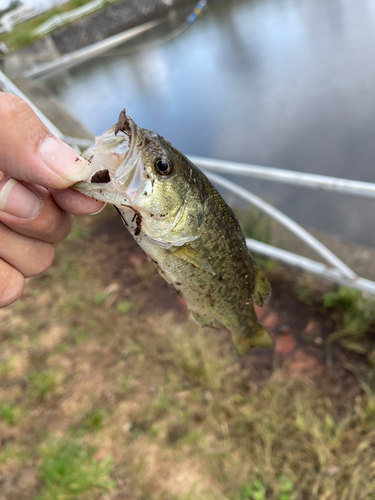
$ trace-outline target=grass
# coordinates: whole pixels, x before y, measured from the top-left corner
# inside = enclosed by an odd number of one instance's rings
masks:
[[[375,382],[373,373],[363,356],[349,358],[342,349],[339,354],[346,360],[337,370],[316,379],[287,380],[277,371],[261,383],[255,382],[252,375],[257,369],[251,357],[239,359],[232,349],[228,335],[222,330],[197,328],[179,306],[175,297],[156,274],[144,281],[128,258],[137,250],[115,233],[100,234],[99,227],[94,237],[75,238],[58,246],[55,264],[48,272],[29,281],[20,302],[1,310],[0,355],[1,388],[0,433],[11,440],[0,449],[0,473],[10,497],[34,500],[77,500],[115,498],[138,500],[306,500],[374,500],[375,482],[374,450]],[[326,316],[334,315],[338,331],[352,331],[354,322],[361,334],[360,341],[369,348],[373,306],[361,295],[338,289],[319,296],[315,289],[311,314],[319,304]],[[121,290],[108,301],[94,304],[92,299],[115,281],[121,284]],[[21,479],[26,472],[34,478],[23,491]],[[160,300],[152,302],[155,297],[168,297],[169,308]],[[342,338],[354,340],[354,335]]]
[[[347,349],[368,356],[370,361],[374,356],[374,351],[372,343],[365,337],[375,324],[375,299],[368,297],[356,290],[342,286],[333,291],[330,291],[323,295],[322,301],[323,307],[329,309],[336,320],[338,329],[329,336],[328,343],[338,342]]]
[[[343,335],[350,336],[360,336],[364,335],[375,321],[375,299],[366,298],[360,291],[345,287],[340,287],[335,291],[327,292],[323,297],[323,306],[333,310]]]
[[[240,500],[267,500],[267,491],[265,486],[263,482],[260,478],[256,477],[251,484],[244,484],[240,489]],[[278,500],[290,500],[294,497],[293,493],[294,487],[293,483],[289,479],[281,482],[279,490]]]
[[[83,416],[79,425],[79,429],[84,431],[93,432],[97,431],[102,428],[103,421],[107,413],[104,409],[100,408],[94,408],[90,410]]]
[[[56,392],[58,388],[59,382],[61,375],[58,371],[54,370],[45,370],[41,371],[36,371],[29,373],[28,378],[30,389],[30,396],[39,399],[46,399],[52,397]]]
[[[69,234],[67,238],[68,243],[69,242],[74,242],[88,239],[91,233],[91,227],[86,225],[83,225],[76,221],[75,221]]]
[[[47,11],[29,20],[14,26],[11,32],[2,33],[0,36],[0,41],[5,43],[10,50],[17,50],[35,41],[38,37],[33,34],[34,30],[46,21],[55,15],[75,9],[90,2],[92,0],[69,0],[69,1],[61,5],[54,7]]]
[[[113,488],[114,483],[110,478],[110,473],[112,469],[111,459],[105,459],[98,461],[93,458],[93,451],[82,446],[79,442],[69,439],[62,439],[50,438],[41,445],[39,452],[41,459],[41,465],[39,466],[38,473],[42,486],[40,494],[36,498],[36,500],[89,499],[97,496],[96,492],[108,492]]]
[[[21,410],[18,406],[6,403],[0,403],[0,421],[1,419],[9,426],[15,426],[20,420],[22,415],[22,411]]]
[[[246,238],[255,239],[264,243],[270,244],[272,240],[272,229],[273,223],[269,216],[261,211],[254,207],[250,207],[245,211],[237,209],[235,211],[241,226],[242,231]]]
[[[103,291],[99,291],[95,293],[92,299],[92,301],[93,305],[97,307],[102,305],[108,298],[111,295],[108,293]]]
[[[128,301],[123,301],[125,302],[121,302],[117,305],[117,309],[119,313],[125,314],[129,313],[133,306],[132,302]]]
[[[115,384],[115,390],[118,395],[122,395],[129,394],[137,388],[137,383],[134,378],[131,374],[124,374],[119,376]]]

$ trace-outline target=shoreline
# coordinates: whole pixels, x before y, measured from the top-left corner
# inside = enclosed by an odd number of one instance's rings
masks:
[[[110,37],[139,26],[167,15],[177,9],[189,5],[194,6],[195,2],[191,0],[173,0],[169,1],[163,0],[125,0],[121,2],[111,5],[99,11],[68,24],[23,48],[8,54],[4,59],[4,71],[11,78],[21,75],[38,65],[89,47]]]

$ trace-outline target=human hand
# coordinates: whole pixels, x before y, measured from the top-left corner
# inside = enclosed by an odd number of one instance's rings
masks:
[[[92,171],[88,162],[79,156],[67,145],[50,134],[29,106],[17,96],[0,92],[0,307],[11,304],[20,296],[24,288],[25,278],[36,275],[44,271],[51,265],[54,255],[54,244],[65,238],[71,229],[73,215],[79,215],[98,212],[103,204],[88,198],[69,188],[73,184],[88,177]]]

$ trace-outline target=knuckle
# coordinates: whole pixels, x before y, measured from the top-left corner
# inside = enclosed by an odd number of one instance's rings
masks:
[[[52,265],[55,255],[55,251],[53,245],[49,243],[41,243],[39,242],[36,254],[35,259],[26,275],[28,277],[34,276],[40,274],[44,272]]]
[[[73,216],[67,213],[64,213],[64,220],[61,224],[60,223],[58,236],[56,240],[56,243],[61,241],[65,239],[69,234],[72,228],[73,222]]]
[[[22,274],[18,271],[3,261],[0,261],[0,307],[3,307],[9,305],[18,299],[22,293],[24,289],[25,284],[25,280]]]
[[[55,210],[57,211],[51,212],[49,217],[45,219],[43,226],[44,233],[46,238],[48,238],[48,241],[55,243],[59,242],[66,238],[70,231],[72,226],[73,221],[73,217],[69,214],[59,210]]]
[[[69,214],[61,209],[54,201],[48,190],[36,186],[32,186],[32,190],[41,200],[41,205],[39,210],[33,218],[26,221],[24,227],[27,231],[27,235],[38,239],[43,242],[56,243],[64,239],[69,234],[73,221],[73,217]]]

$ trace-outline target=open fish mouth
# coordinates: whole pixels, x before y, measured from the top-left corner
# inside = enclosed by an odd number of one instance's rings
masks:
[[[100,136],[95,138],[95,143],[81,154],[91,164],[92,174],[89,179],[76,183],[73,188],[85,195],[98,200],[120,206],[130,204],[132,196],[137,192],[142,181],[140,170],[137,166],[140,159],[140,152],[137,146],[137,127],[131,118],[127,116],[124,109],[120,114],[117,124],[111,127]]]

